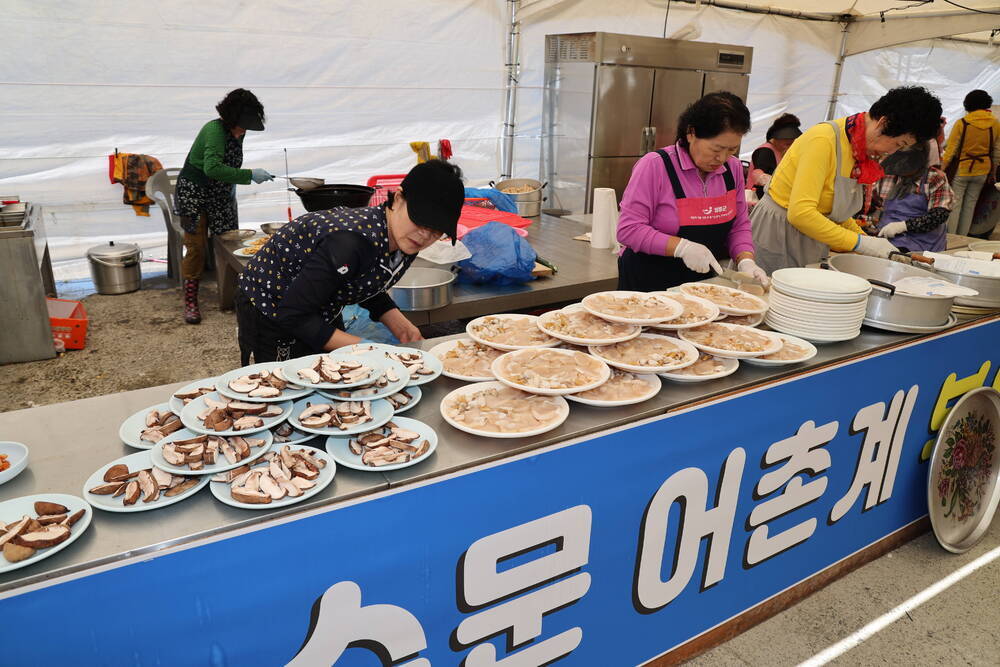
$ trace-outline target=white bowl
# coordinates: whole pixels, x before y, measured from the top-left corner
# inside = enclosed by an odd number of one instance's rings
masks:
[[[27,446],[21,443],[12,441],[0,441],[0,453],[7,456],[10,467],[0,473],[0,485],[12,479],[22,472],[27,466],[29,458]]]

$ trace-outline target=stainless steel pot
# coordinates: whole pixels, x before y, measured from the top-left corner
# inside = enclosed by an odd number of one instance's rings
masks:
[[[141,282],[141,250],[138,245],[126,243],[118,244],[112,241],[107,244],[92,247],[87,250],[91,276],[98,293],[110,295],[128,293],[139,289]]]
[[[935,266],[934,271],[941,277],[956,284],[979,291],[977,296],[961,296],[955,298],[955,303],[959,305],[993,308],[1000,308],[1000,278],[996,278],[984,276],[974,276],[947,271]]]
[[[935,273],[894,261],[861,255],[845,254],[831,257],[828,265],[835,270],[858,276],[874,284],[868,300],[866,315],[869,325],[878,328],[878,323],[916,327],[929,327],[942,326],[948,322],[954,300],[953,296],[934,296],[905,294],[896,291],[892,283],[908,276],[916,276],[940,279]]]
[[[516,202],[518,215],[525,217],[535,217],[540,215],[542,202],[541,200],[537,201],[528,201],[524,202],[518,201]]]
[[[530,186],[531,191],[514,193],[505,193],[514,199],[520,216],[525,217],[535,217],[540,215],[542,202],[546,200],[541,193],[546,184],[534,179],[516,178],[518,179],[508,179],[497,182],[490,181],[490,186],[502,192],[505,188]]]
[[[415,267],[408,270],[397,284],[390,289],[390,296],[402,311],[422,311],[440,308],[451,303],[452,297],[452,285],[455,279],[455,275],[449,271],[431,268]]]

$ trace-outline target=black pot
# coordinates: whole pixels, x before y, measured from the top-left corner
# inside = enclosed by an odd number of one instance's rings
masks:
[[[374,188],[360,185],[344,184],[328,184],[305,190],[299,189],[295,190],[307,211],[311,212],[315,211],[326,210],[337,207],[347,207],[354,208],[367,206],[371,197],[374,192]]]

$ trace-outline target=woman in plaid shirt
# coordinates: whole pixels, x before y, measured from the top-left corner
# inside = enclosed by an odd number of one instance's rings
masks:
[[[886,175],[875,184],[867,227],[869,232],[892,240],[893,244],[906,251],[943,251],[946,245],[947,220],[954,203],[954,196],[946,176],[941,170],[928,166],[929,146],[922,142],[909,150],[897,152],[883,159],[882,166]]]

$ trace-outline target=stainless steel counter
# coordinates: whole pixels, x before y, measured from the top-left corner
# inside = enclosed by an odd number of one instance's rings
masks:
[[[849,342],[820,346],[818,356],[806,364],[785,368],[743,366],[734,374],[716,381],[688,384],[666,382],[658,396],[642,404],[605,410],[572,403],[570,416],[560,428],[537,437],[518,439],[488,439],[465,434],[444,423],[438,410],[443,395],[464,383],[443,377],[423,386],[423,400],[405,415],[425,422],[436,430],[441,438],[436,452],[420,465],[386,473],[338,468],[333,484],[311,500],[279,510],[241,510],[218,503],[207,489],[180,503],[150,512],[119,514],[96,510],[93,524],[78,542],[51,558],[0,577],[0,592],[13,589],[203,537],[224,533],[283,516],[434,477],[661,414],[728,394],[921,338],[917,335],[884,333],[865,329],[860,337]],[[99,466],[135,450],[122,445],[117,436],[120,423],[134,412],[164,401],[184,383],[169,385],[0,414],[0,439],[22,441],[30,447],[30,465],[20,476],[0,487],[0,501],[35,493],[58,492],[81,495],[84,482]],[[443,339],[437,339],[420,344],[425,350]],[[322,447],[322,438],[310,443]]]

